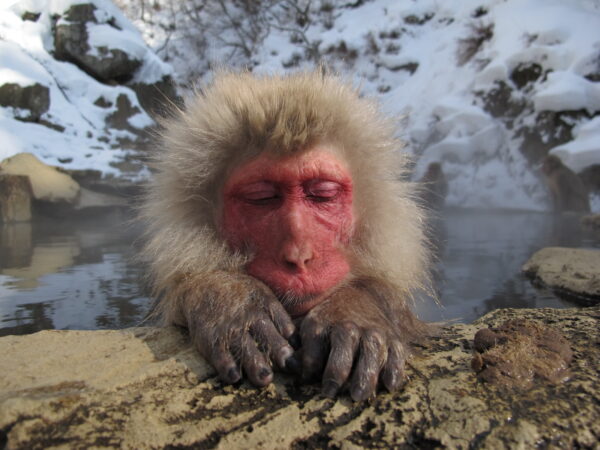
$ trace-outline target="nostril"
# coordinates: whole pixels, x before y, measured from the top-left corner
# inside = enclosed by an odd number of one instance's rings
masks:
[[[296,270],[298,269],[298,265],[295,262],[287,260],[286,259],[285,264],[286,268],[290,270]]]

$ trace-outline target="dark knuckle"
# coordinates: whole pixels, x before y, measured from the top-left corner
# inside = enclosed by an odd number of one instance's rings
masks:
[[[380,347],[385,345],[386,340],[384,336],[380,331],[373,329],[369,329],[365,331],[364,338],[369,344]]]
[[[316,318],[312,317],[306,317],[303,322],[302,325],[302,330],[304,333],[311,334],[317,334],[318,329],[321,327],[320,321]]]
[[[350,321],[342,321],[338,326],[339,329],[345,333],[353,337],[358,335],[359,331],[357,326],[354,322]]]

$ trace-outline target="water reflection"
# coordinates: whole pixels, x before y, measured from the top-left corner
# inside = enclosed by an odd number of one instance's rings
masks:
[[[93,329],[120,328],[139,325],[151,303],[140,291],[141,269],[131,262],[132,244],[138,235],[136,229],[123,225],[127,218],[116,214],[109,217],[68,224],[51,221],[29,224],[17,224],[0,227],[0,335],[29,333],[43,329]],[[574,305],[555,296],[551,291],[535,288],[520,273],[521,266],[535,251],[545,246],[600,247],[599,232],[581,230],[578,216],[559,216],[530,212],[491,212],[446,210],[432,229],[438,243],[436,286],[442,307],[435,306],[429,298],[417,304],[418,315],[426,320],[457,320],[468,322],[493,309],[504,307],[569,307]]]
[[[470,322],[485,313],[497,308],[572,307],[572,303],[559,298],[550,290],[534,288],[520,272],[521,267],[535,251],[547,246],[588,247],[600,247],[600,235],[596,232],[582,229],[578,215],[555,215],[535,212],[489,211],[473,211],[451,210],[445,212],[434,228],[437,229],[439,260],[435,280],[441,307],[435,307],[429,298],[417,305],[418,315],[426,320],[458,320],[462,322]]]
[[[150,301],[140,293],[139,282],[140,276],[139,269],[131,263],[132,243],[136,237],[136,230],[123,224],[127,218],[116,213],[99,219],[67,223],[52,221],[7,225],[0,227],[0,335],[29,333],[43,329],[78,329],[121,328],[138,324],[146,312]]]

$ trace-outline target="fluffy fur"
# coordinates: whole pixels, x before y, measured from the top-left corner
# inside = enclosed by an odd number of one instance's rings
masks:
[[[407,160],[400,150],[402,145],[396,137],[396,122],[384,117],[374,101],[361,97],[357,90],[338,76],[317,71],[268,76],[224,71],[216,75],[213,82],[197,93],[184,110],[178,111],[163,123],[160,143],[152,163],[155,173],[142,208],[142,217],[147,226],[147,239],[141,256],[149,264],[151,283],[154,295],[161,298],[158,311],[167,322],[172,320],[175,285],[181,276],[198,276],[215,271],[242,271],[248,255],[233,254],[218,235],[222,184],[232,168],[264,151],[281,156],[304,151],[320,144],[333,146],[348,164],[353,179],[356,229],[351,247],[352,274],[358,277],[374,277],[385,281],[397,291],[398,301],[402,301],[427,284],[428,254],[423,231],[424,221],[423,212],[415,202],[412,183],[404,182]]]

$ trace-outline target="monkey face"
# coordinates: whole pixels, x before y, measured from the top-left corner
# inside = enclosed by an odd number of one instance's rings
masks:
[[[344,250],[351,239],[354,223],[352,200],[352,182],[348,169],[332,152],[322,147],[283,158],[277,158],[265,153],[235,169],[225,184],[223,192],[223,211],[221,230],[228,244],[236,251],[250,251],[252,256],[246,272],[265,283],[280,297],[289,313],[296,316],[304,314],[321,301],[319,296],[343,280],[349,272],[350,266]]]

